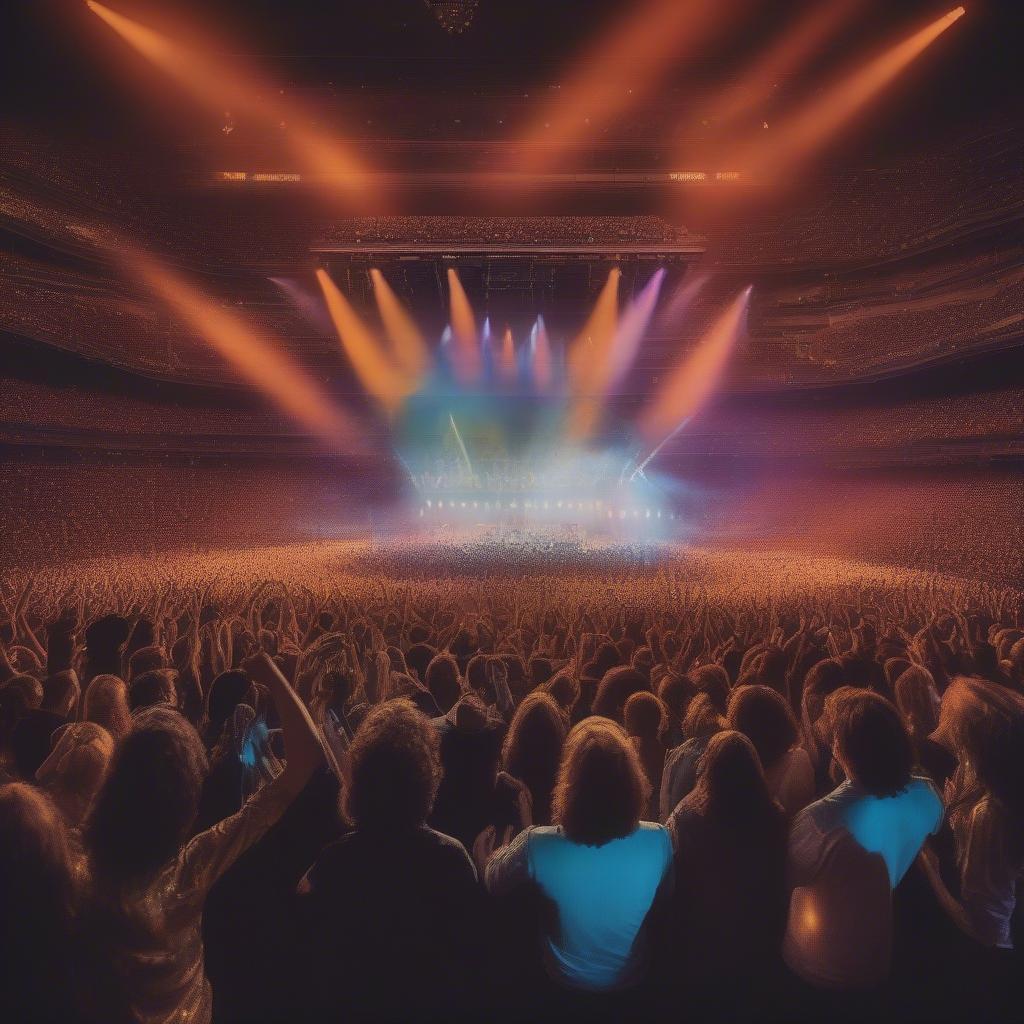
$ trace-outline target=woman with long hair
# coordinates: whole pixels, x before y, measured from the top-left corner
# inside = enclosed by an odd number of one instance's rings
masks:
[[[85,843],[92,872],[91,919],[95,964],[90,972],[92,1012],[101,1019],[206,1024],[212,1017],[212,993],[203,968],[202,914],[208,892],[227,869],[275,823],[308,782],[324,755],[315,728],[304,706],[269,657],[260,654],[246,662],[246,671],[269,689],[282,724],[287,762],[282,772],[245,803],[238,812],[191,838],[208,765],[204,744],[195,728],[176,710],[157,706],[141,712],[119,747],[85,828]]]
[[[815,797],[814,771],[810,758],[798,741],[800,737],[798,725],[789,703],[777,690],[765,685],[754,684],[739,687],[732,693],[728,708],[729,727],[745,735],[752,743],[760,760],[768,790],[791,818]]]
[[[651,792],[644,816],[653,820],[658,815],[658,797],[660,793],[666,751],[662,736],[667,726],[667,713],[663,702],[652,693],[641,691],[633,694],[627,701],[624,710],[625,729],[639,756],[649,783]]]
[[[715,984],[726,978],[749,979],[774,966],[785,923],[786,899],[784,874],[787,830],[786,814],[769,789],[754,744],[740,732],[727,729],[712,736],[702,756],[696,786],[675,808],[667,822],[675,844],[676,888],[670,920],[674,928],[675,960],[684,965],[688,983],[704,981]]]
[[[931,673],[921,665],[911,665],[896,678],[893,688],[897,707],[903,717],[914,748],[916,761],[931,777],[938,787],[943,787],[957,765],[953,754],[935,741],[932,736],[938,726],[941,699]]]
[[[585,992],[606,992],[632,988],[644,978],[649,967],[645,925],[657,898],[664,899],[671,883],[672,847],[667,831],[660,825],[640,820],[649,795],[649,785],[637,753],[623,729],[610,720],[593,716],[574,726],[565,742],[553,804],[553,825],[526,828],[514,841],[493,855],[486,867],[486,884],[491,893],[504,894],[521,886],[533,886],[550,906],[542,941],[544,963],[550,978],[560,986]]]
[[[1016,907],[1018,885],[1024,871],[1024,697],[1002,685],[974,677],[956,677],[943,695],[938,727],[932,737],[956,758],[957,765],[946,785],[947,816],[955,844],[956,870],[960,884],[959,901],[940,889],[940,897],[960,927],[984,946],[1013,949],[1011,922]]]
[[[515,711],[502,750],[502,766],[505,772],[524,784],[530,793],[533,823],[540,825],[551,824],[552,802],[566,731],[565,721],[554,699],[547,692],[535,691],[527,696]]]

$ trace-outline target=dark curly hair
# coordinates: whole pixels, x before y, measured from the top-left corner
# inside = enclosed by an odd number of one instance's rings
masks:
[[[343,812],[349,823],[358,828],[401,830],[419,827],[425,822],[432,809],[442,775],[438,736],[428,719],[406,698],[396,698],[374,707],[361,722],[350,749],[347,782],[343,797]]]
[[[907,729],[897,709],[888,701],[870,691],[845,688],[829,698],[828,708],[834,716],[834,745],[839,758],[857,783],[870,795],[881,797],[896,795],[908,785],[914,762],[914,751]]]
[[[139,712],[129,733],[119,745],[86,826],[85,840],[95,879],[116,886],[147,880],[177,853],[190,834],[198,810],[200,795],[208,770],[207,756],[201,738],[193,726],[176,711],[159,705]]]
[[[567,838],[576,843],[598,846],[630,834],[636,829],[650,794],[650,786],[636,750],[620,726],[609,719],[593,716],[585,719],[571,729],[566,739],[553,800],[553,821],[561,826]]]
[[[798,726],[789,704],[778,691],[767,685],[753,684],[738,687],[731,695],[728,707],[728,720],[731,728],[745,735],[752,743],[765,770],[772,768],[796,742],[799,736]]]

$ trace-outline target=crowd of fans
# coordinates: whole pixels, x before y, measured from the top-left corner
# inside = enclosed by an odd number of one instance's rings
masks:
[[[548,565],[541,549],[531,564],[471,578],[456,571],[462,551],[441,546],[425,569],[422,547],[381,546],[378,563],[317,549],[291,553],[277,578],[258,552],[55,566],[32,577],[8,574],[0,587],[0,888],[4,1019],[179,1022],[279,1019],[679,1019],[796,1019],[990,1017],[1018,984],[1016,889],[1024,863],[1024,606],[1019,590],[880,569],[864,577],[785,557],[745,563],[758,577],[744,582],[737,562],[672,559],[640,572],[624,551],[597,576]]]
[[[675,242],[685,237],[686,231],[655,215],[613,216],[409,216],[365,217],[336,222],[326,237],[332,241],[391,243],[415,242],[434,243],[586,244],[624,242]]]

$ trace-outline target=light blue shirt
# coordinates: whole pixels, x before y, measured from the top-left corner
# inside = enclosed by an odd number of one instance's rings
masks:
[[[549,964],[564,981],[573,986],[593,990],[613,989],[630,983],[641,967],[634,949],[642,924],[672,863],[673,851],[668,831],[656,823],[642,822],[632,834],[595,847],[572,842],[556,827],[539,827],[528,830],[528,873],[558,910],[558,931],[545,939]]]
[[[827,796],[808,807],[805,813],[812,817],[823,834],[836,827],[844,827],[864,850],[879,854],[885,861],[892,889],[899,884],[928,836],[937,832],[942,820],[943,804],[931,781],[923,776],[914,775],[902,791],[892,797],[878,797],[865,794],[848,780]]]

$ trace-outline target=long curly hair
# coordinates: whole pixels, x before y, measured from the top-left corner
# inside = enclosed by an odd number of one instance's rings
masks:
[[[208,771],[207,753],[195,728],[176,711],[156,705],[138,714],[132,729],[119,746],[86,825],[85,840],[95,880],[115,887],[148,880],[155,872],[177,854],[188,837],[197,814],[202,787]]]

